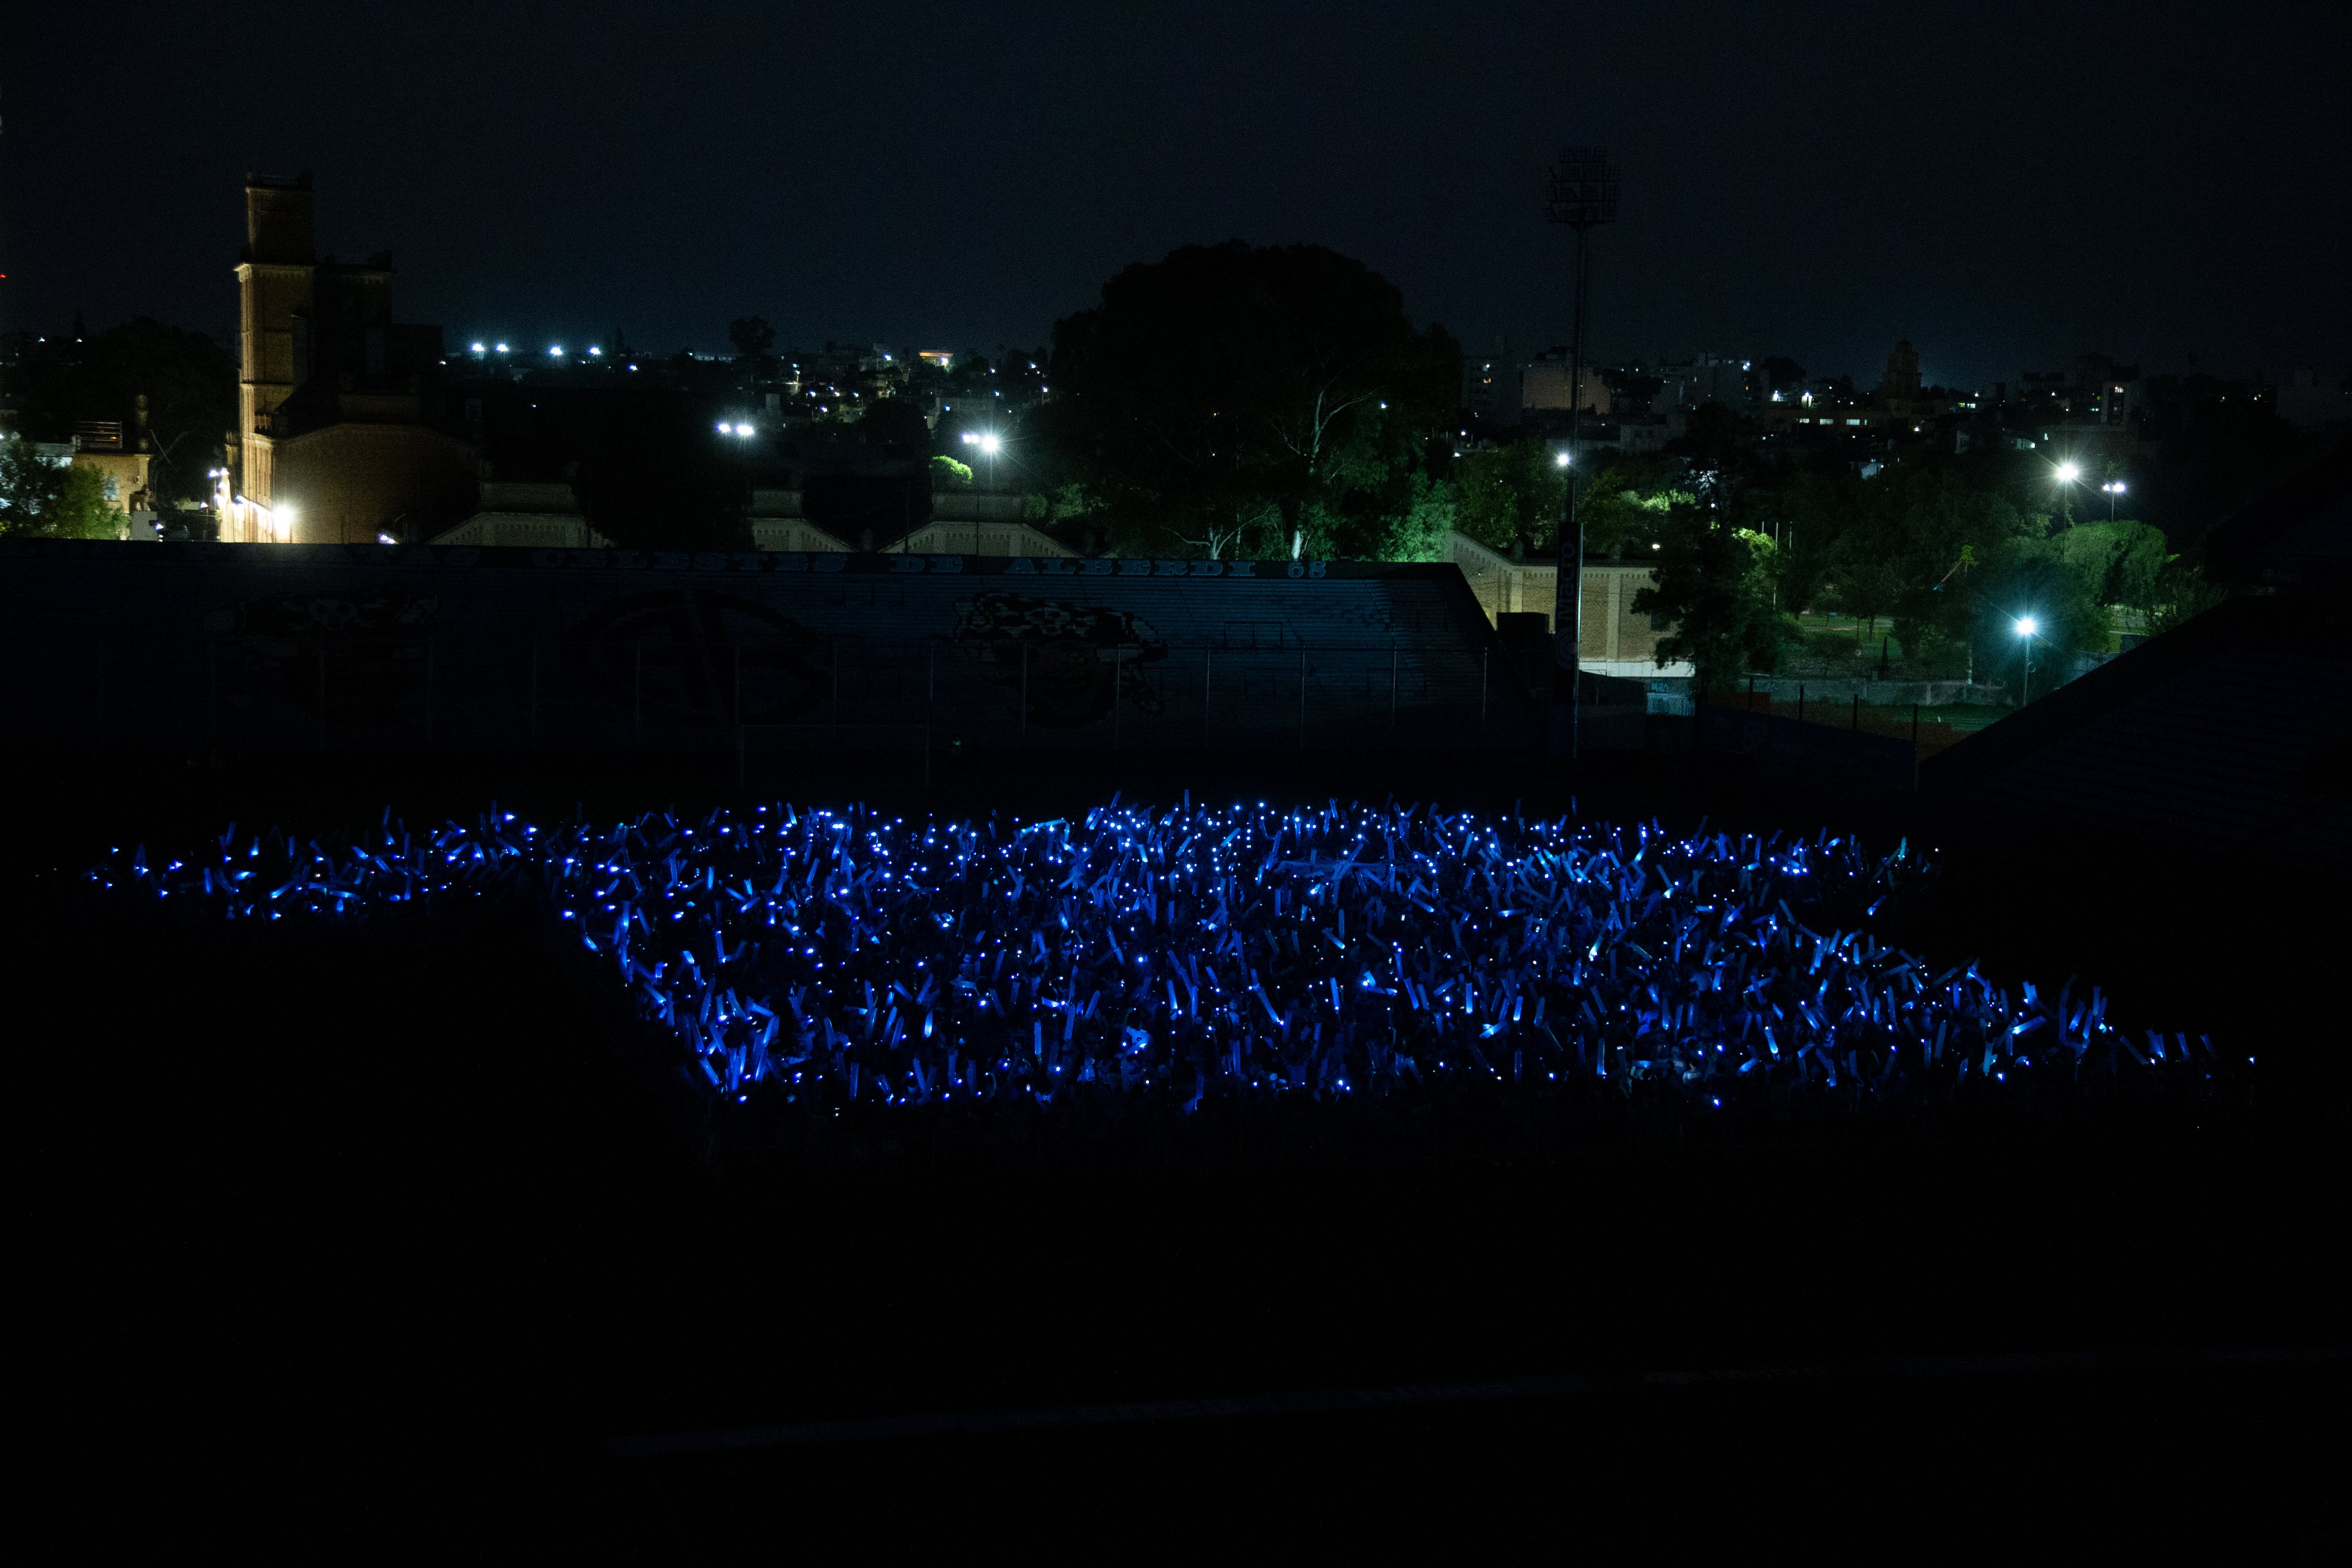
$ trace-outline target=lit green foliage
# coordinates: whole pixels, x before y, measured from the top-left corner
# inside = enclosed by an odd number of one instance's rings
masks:
[[[20,439],[0,439],[0,536],[23,537],[113,539],[118,537],[121,514],[106,501],[103,478],[92,469],[51,463],[41,457],[32,442]]]
[[[2226,590],[2208,581],[2198,563],[2180,555],[2168,555],[2157,577],[2148,615],[2147,630],[2151,636],[2169,630],[2218,604],[2229,595]]]
[[[1586,556],[1614,558],[1649,550],[1651,543],[1660,542],[1673,508],[1696,506],[1697,498],[1687,489],[1675,488],[1675,465],[1655,455],[1622,458],[1602,469],[1579,500]]]
[[[1419,474],[1412,476],[1409,500],[1403,510],[1384,520],[1379,559],[1394,562],[1440,562],[1448,558],[1448,538],[1457,526],[1458,507],[1454,485]]]
[[[2000,669],[2021,642],[2015,626],[2022,616],[2036,622],[2036,647],[2072,650],[2108,651],[2114,641],[2110,616],[2099,595],[2099,579],[2069,558],[2063,535],[2054,539],[2018,538],[2011,541],[1992,557],[1957,605],[1963,618],[1958,628],[1973,639],[1978,670]]]
[[[1553,451],[1540,444],[1520,444],[1475,451],[1457,460],[1453,468],[1457,492],[1458,529],[1467,536],[1493,550],[1507,552],[1517,547],[1530,554],[1557,538],[1565,505],[1566,470],[1558,466]]]
[[[1770,603],[1769,541],[1759,533],[1719,521],[1696,506],[1675,505],[1666,513],[1654,552],[1654,584],[1636,594],[1632,608],[1674,628],[1658,641],[1658,664],[1686,658],[1695,666],[1696,689],[1703,696],[1727,691],[1749,669],[1771,669],[1776,664],[1784,630]]]
[[[2063,553],[2071,565],[2096,583],[2101,602],[2147,613],[2158,608],[2169,552],[2162,531],[2136,521],[2119,521],[2080,523],[2058,537]]]
[[[973,484],[974,476],[971,467],[943,454],[929,458],[933,491],[968,491]]]

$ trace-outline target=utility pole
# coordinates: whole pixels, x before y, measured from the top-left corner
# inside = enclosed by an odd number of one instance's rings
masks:
[[[1616,220],[1619,203],[1619,176],[1603,146],[1567,147],[1550,172],[1547,214],[1549,222],[1570,226],[1575,236],[1575,249],[1570,388],[1570,428],[1567,456],[1564,513],[1558,551],[1558,595],[1554,618],[1555,700],[1547,754],[1576,760],[1580,752],[1582,525],[1576,501],[1577,449],[1580,434],[1581,377],[1589,340],[1589,235],[1592,228]],[[1563,671],[1570,681],[1570,693],[1564,726],[1558,718],[1557,677]]]

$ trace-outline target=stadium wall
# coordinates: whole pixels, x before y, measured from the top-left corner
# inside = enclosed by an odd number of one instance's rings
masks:
[[[1494,637],[1460,573],[1450,565],[1106,560],[780,551],[695,554],[587,549],[0,542],[1,733],[25,750],[190,753],[288,751],[650,752],[898,744],[914,732],[981,750],[1525,750],[1538,743],[1541,715],[1499,667]]]

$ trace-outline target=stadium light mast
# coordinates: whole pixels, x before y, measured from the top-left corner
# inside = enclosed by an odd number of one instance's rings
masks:
[[[1591,228],[1617,220],[1619,203],[1619,171],[1608,162],[1605,145],[1565,148],[1550,172],[1547,209],[1548,221],[1569,226],[1575,235],[1575,249],[1570,388],[1570,417],[1564,517],[1559,544],[1554,636],[1555,668],[1567,671],[1570,688],[1564,749],[1572,763],[1580,751],[1582,528],[1576,500],[1575,461],[1580,431],[1581,374],[1589,340],[1589,237]],[[1546,749],[1555,756],[1560,752],[1557,721]]]

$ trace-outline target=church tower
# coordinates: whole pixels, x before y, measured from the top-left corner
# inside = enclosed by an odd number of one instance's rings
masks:
[[[1908,420],[1920,389],[1919,357],[1908,340],[1900,340],[1888,357],[1881,395],[1890,413],[1897,419]]]
[[[247,174],[246,184],[246,242],[236,272],[240,287],[240,369],[237,487],[247,504],[239,508],[231,537],[246,542],[278,541],[291,537],[285,521],[273,518],[271,416],[310,374],[310,335],[317,270],[313,237],[313,187],[310,170],[289,178]]]

